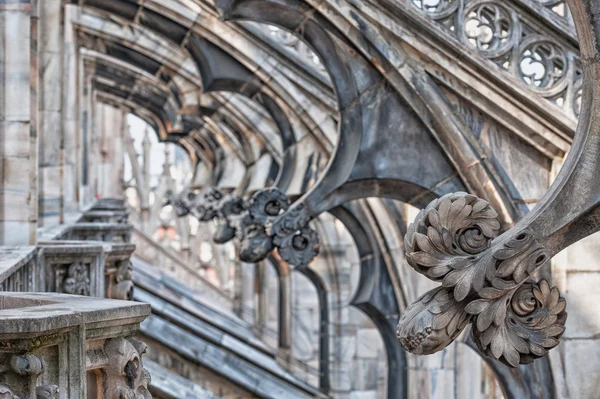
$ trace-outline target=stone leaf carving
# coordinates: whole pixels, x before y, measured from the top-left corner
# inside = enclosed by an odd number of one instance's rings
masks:
[[[303,204],[301,204],[292,208],[274,223],[270,228],[270,233],[274,236],[273,241],[281,257],[290,264],[299,267],[307,266],[318,254],[320,249],[320,242],[317,232],[308,226],[308,224],[311,218]]]
[[[273,249],[277,248],[281,257],[290,264],[297,267],[305,267],[319,252],[320,246],[317,232],[308,226],[311,217],[306,208],[301,204],[291,208],[287,196],[276,188],[270,188],[258,192],[253,196],[246,214],[241,220],[239,229],[241,241],[240,252],[240,259],[247,262],[257,262],[265,259]]]
[[[44,364],[42,360],[34,355],[26,353],[21,355],[14,355],[7,359],[8,363],[4,366],[0,366],[0,374],[8,373],[12,374],[13,382],[19,387],[16,391],[25,396],[19,396],[11,386],[4,384],[0,384],[0,399],[11,399],[28,398],[33,397],[29,394],[34,387],[37,399],[59,399],[59,388],[55,385],[46,385],[37,387],[35,386],[39,376],[44,372]],[[14,375],[18,376],[18,379],[14,379]]]
[[[67,270],[67,274],[63,281],[63,285],[62,289],[64,293],[75,295],[79,295],[90,296],[90,279],[88,266],[80,262],[78,262],[69,266]]]
[[[38,376],[43,372],[44,368],[42,360],[35,356],[31,354],[25,354],[23,355],[15,355],[11,357],[10,363],[10,367],[12,371],[21,376]]]
[[[471,302],[465,309],[469,314],[474,315],[472,333],[475,342],[482,352],[493,358],[499,359],[513,367],[523,364],[531,363],[535,359],[546,355],[548,350],[558,345],[559,339],[565,331],[564,325],[567,317],[566,309],[566,301],[561,297],[557,288],[551,288],[546,280],[542,280],[538,283],[526,283],[519,287],[510,300],[510,306],[506,306],[506,294],[502,291],[491,288],[481,294],[482,298]]]
[[[550,288],[546,281],[531,282],[532,275],[549,260],[549,255],[531,231],[523,230],[494,240],[499,226],[496,213],[486,201],[465,193],[454,193],[435,200],[419,213],[414,223],[409,226],[405,239],[405,248],[407,261],[416,271],[435,281],[441,281],[442,286],[427,293],[406,309],[398,325],[398,340],[405,349],[416,354],[431,354],[444,348],[454,340],[471,320],[474,325],[471,333],[476,343],[484,353],[513,367],[530,362],[546,354],[547,350],[557,345],[566,321],[565,303],[556,288]]]
[[[267,231],[268,226],[283,212],[289,208],[289,201],[286,195],[276,188],[270,188],[261,190],[254,194],[250,201],[248,208],[239,222],[238,235],[240,239],[240,259],[245,262],[255,263],[264,260],[274,248],[273,237]]]
[[[403,348],[414,354],[431,354],[441,350],[450,344],[459,335],[469,322],[470,316],[464,309],[466,305],[452,300],[452,290],[440,287],[425,293],[412,305],[407,308],[401,318],[397,334],[398,339]]]
[[[294,233],[283,236],[276,235],[273,239],[273,243],[278,249],[280,256],[287,262],[292,265],[299,267],[306,266],[318,255],[320,248],[320,242],[317,233],[309,227],[305,227]]]

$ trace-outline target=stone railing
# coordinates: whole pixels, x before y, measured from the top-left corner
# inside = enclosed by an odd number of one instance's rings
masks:
[[[582,85],[582,68],[574,32],[564,24],[570,17],[563,1],[519,0],[509,1],[487,0],[467,0],[463,1],[443,0],[436,1],[412,0],[403,0],[399,2],[388,2],[395,7],[417,8],[428,18],[433,21],[448,34],[486,59],[491,61],[513,77],[532,92],[555,104],[573,119],[578,119],[581,107]],[[564,10],[562,18],[558,10]]]
[[[128,223],[129,214],[127,211],[119,210],[110,211],[104,210],[91,210],[84,213],[78,221],[78,223]]]
[[[15,292],[47,292],[71,294],[127,300],[132,299],[133,289],[131,258],[136,246],[130,242],[133,226],[128,224],[126,214],[121,200],[102,200],[98,208],[112,208],[113,210],[92,210],[84,213],[78,220],[87,220],[98,217],[99,213],[109,223],[91,222],[61,225],[41,233],[38,238],[38,246],[22,247],[0,247],[0,291]]]
[[[91,211],[126,211],[127,207],[126,201],[122,199],[108,198],[98,200],[91,208]]]
[[[78,241],[97,241],[121,243],[127,243],[131,241],[131,235],[133,226],[129,224],[115,223],[77,223],[70,226],[57,239],[61,240]]]
[[[49,242],[40,242],[38,246],[38,265],[44,277],[43,282],[43,291],[50,292],[100,297],[104,297],[104,251],[101,243],[92,243],[51,241]]]
[[[133,238],[136,248],[135,254],[140,259],[159,269],[161,272],[188,287],[194,290],[201,291],[206,297],[210,297],[212,304],[217,306],[222,309],[233,309],[233,302],[231,297],[224,291],[217,287],[198,273],[195,269],[174,253],[166,249],[136,229],[134,229]]]
[[[143,366],[142,356],[147,346],[131,337],[139,331],[139,324],[150,314],[150,305],[137,303],[59,294],[20,293],[0,293],[0,398],[14,399],[19,398],[36,399],[49,398],[130,398],[147,399],[151,398],[148,388],[150,376]]]
[[[38,251],[36,247],[32,246],[27,246],[23,247],[0,247],[0,291],[22,292],[39,291],[43,288],[43,274],[37,266],[37,257]]]

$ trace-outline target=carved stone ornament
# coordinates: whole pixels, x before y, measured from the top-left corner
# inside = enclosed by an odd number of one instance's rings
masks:
[[[218,227],[213,236],[213,241],[218,244],[223,244],[232,240],[236,235],[236,228],[237,224],[232,220],[235,218],[239,218],[248,207],[246,201],[241,197],[234,195],[226,195],[220,203],[217,213],[218,215]]]
[[[306,266],[319,252],[319,239],[317,233],[307,225],[311,219],[306,209],[302,204],[291,208],[286,195],[277,188],[269,188],[257,192],[252,198],[247,212],[241,217],[234,221],[237,234],[241,241],[240,250],[240,257],[242,261],[254,263],[264,260],[273,249],[277,248],[280,255],[285,261],[294,266],[299,267]]]
[[[178,217],[183,217],[188,215],[191,211],[191,209],[196,198],[196,194],[190,191],[185,190],[181,193],[177,195],[170,190],[168,190],[165,195],[165,205],[171,205],[175,212]]]
[[[36,356],[29,354],[25,354],[23,355],[16,355],[11,357],[10,364],[10,369],[15,373],[21,376],[38,376],[43,372],[44,368],[42,360]]]
[[[548,350],[558,345],[558,340],[563,333],[567,315],[565,311],[566,303],[560,296],[557,288],[549,286],[546,280],[532,282],[532,275],[550,259],[548,251],[540,244],[533,232],[526,229],[504,239],[494,239],[500,226],[496,213],[486,201],[465,193],[453,193],[436,200],[419,213],[414,223],[409,226],[405,239],[406,260],[416,271],[435,281],[440,281],[442,286],[428,292],[406,309],[399,323],[397,334],[400,344],[408,351],[415,354],[431,354],[448,346],[470,322],[474,341],[485,354],[512,367],[528,363],[546,354]]]
[[[273,241],[281,257],[288,263],[297,267],[302,267],[308,265],[318,254],[320,250],[320,242],[317,232],[307,225],[311,219],[304,205],[300,204],[292,208],[278,219],[270,228],[270,233],[274,236]]]
[[[211,220],[218,216],[218,211],[219,205],[224,196],[222,192],[216,188],[209,188],[199,195],[191,206],[191,212],[199,221],[206,222]]]
[[[143,367],[142,356],[146,350],[146,345],[139,341],[132,339],[116,338],[106,342],[104,346],[104,350],[108,359],[108,364],[105,370],[106,374],[106,388],[105,397],[119,399],[151,399],[151,395],[148,388],[151,382],[149,372]]]
[[[59,387],[55,385],[44,385],[46,386],[41,386],[36,388],[36,399],[59,399]]]
[[[133,300],[134,284],[132,280],[133,274],[133,266],[130,260],[123,260],[120,264],[115,273],[114,278],[114,283],[111,288],[108,296],[112,299],[127,300]]]
[[[59,399],[59,388],[55,385],[50,385],[36,386],[37,379],[44,371],[44,364],[42,360],[36,356],[31,354],[24,354],[22,355],[13,355],[8,362],[7,366],[0,365],[0,374],[9,373],[17,375],[18,379],[13,378],[13,382],[20,388],[16,389],[6,384],[0,384],[0,399],[11,399],[30,398],[32,390],[35,388],[35,399]],[[23,396],[18,396],[19,392]]]
[[[289,207],[289,201],[286,195],[276,188],[270,188],[261,190],[254,194],[249,204],[248,209],[240,220],[237,229],[237,234],[241,241],[240,248],[240,259],[245,262],[255,263],[264,260],[274,248],[273,238],[272,235],[267,233],[267,228],[268,224],[273,222],[281,213],[286,211]]]
[[[79,295],[90,296],[90,281],[89,270],[87,266],[81,262],[77,262],[68,267],[67,274],[63,281],[63,285],[62,289],[64,293],[75,295]]]
[[[0,399],[20,399],[12,390],[9,386],[2,384],[0,384]]]

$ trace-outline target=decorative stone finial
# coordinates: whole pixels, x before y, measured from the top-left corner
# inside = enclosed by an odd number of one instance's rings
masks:
[[[512,367],[527,363],[546,354],[547,350],[558,345],[558,339],[563,333],[567,315],[564,310],[566,303],[560,296],[557,288],[550,288],[545,279],[537,283],[531,281],[533,273],[549,261],[549,255],[531,231],[523,230],[494,239],[500,226],[496,213],[486,201],[465,193],[454,193],[435,200],[419,213],[414,223],[409,226],[405,239],[405,248],[407,261],[416,271],[435,281],[442,281],[442,286],[427,293],[406,309],[398,325],[398,340],[407,351],[417,354],[431,354],[444,348],[456,338],[469,322],[473,323],[472,336],[479,348],[488,355]]]

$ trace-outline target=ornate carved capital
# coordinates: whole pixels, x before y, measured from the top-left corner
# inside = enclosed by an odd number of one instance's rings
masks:
[[[550,288],[545,279],[537,283],[530,281],[534,273],[551,259],[532,231],[522,230],[494,239],[500,226],[495,212],[486,201],[464,192],[447,195],[434,201],[421,211],[405,235],[405,248],[407,261],[416,271],[435,281],[441,281],[442,286],[427,293],[406,309],[398,325],[398,340],[407,351],[417,354],[431,354],[444,348],[456,338],[469,322],[473,323],[472,334],[474,340],[484,353],[512,367],[527,363],[546,354],[548,349],[555,347],[564,330],[566,318],[565,303],[556,288]]]

